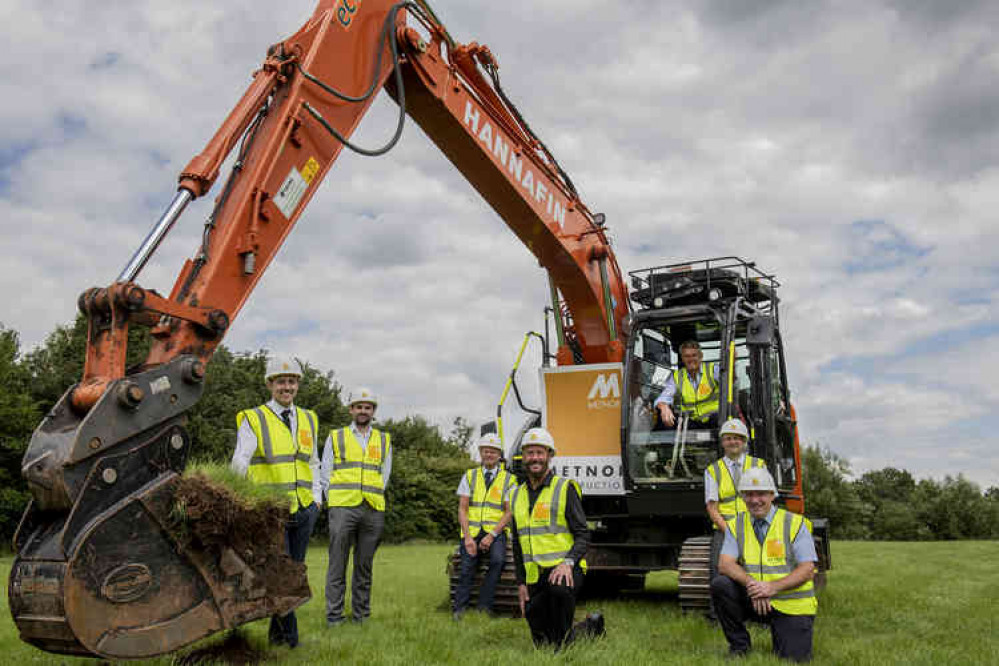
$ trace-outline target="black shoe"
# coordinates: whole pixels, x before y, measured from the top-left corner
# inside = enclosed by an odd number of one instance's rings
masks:
[[[351,623],[357,625],[362,625],[366,620],[366,618],[355,617],[351,617]]]
[[[335,620],[327,620],[327,628],[330,629],[337,628],[345,623],[345,618],[340,618]]]
[[[605,626],[605,619],[601,612],[594,612],[587,615],[585,620],[590,636],[599,637],[606,635]]]
[[[464,610],[455,610],[452,614],[452,619],[455,621],[461,621],[465,612]]]
[[[730,649],[727,654],[726,657],[727,660],[737,660],[742,659],[748,657],[749,653],[749,649],[741,650],[732,650]]]

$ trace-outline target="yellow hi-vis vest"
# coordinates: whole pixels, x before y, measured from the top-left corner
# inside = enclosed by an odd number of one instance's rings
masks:
[[[714,363],[706,362],[701,365],[701,373],[698,387],[694,387],[685,368],[680,368],[673,371],[673,377],[674,383],[677,388],[675,395],[679,396],[679,408],[684,411],[693,411],[691,418],[696,421],[706,421],[710,414],[719,411],[719,386],[714,377]]]
[[[727,522],[738,544],[740,555],[739,562],[753,579],[764,581],[772,581],[780,579],[791,573],[799,563],[794,558],[792,544],[801,529],[811,530],[809,523],[800,515],[778,508],[770,525],[764,543],[760,544],[754,532],[752,515],[748,512],[741,512]],[[809,581],[795,588],[779,592],[771,598],[771,606],[786,615],[816,615],[817,603],[813,581]]]
[[[740,512],[746,512],[747,508],[743,500],[737,491],[738,480],[733,478],[724,458],[720,458],[708,467],[708,471],[718,487],[718,509],[724,520],[728,521]],[[745,454],[742,468],[743,473],[754,467],[762,468],[766,467],[764,460]]]
[[[237,414],[237,430],[246,419],[256,436],[257,448],[251,459],[247,477],[252,481],[286,491],[291,499],[291,514],[296,513],[300,506],[307,507],[315,501],[312,494],[313,476],[309,464],[317,437],[318,419],[315,412],[296,407],[296,433],[291,433],[283,420],[265,405],[253,409],[243,410]]]
[[[501,466],[498,467],[492,482],[487,492],[483,468],[479,467],[467,470],[465,476],[470,488],[468,519],[471,536],[475,537],[481,532],[491,532],[499,522],[504,513],[503,503],[509,489],[515,482],[515,478]]]
[[[569,529],[566,516],[567,491],[571,483],[579,493],[577,482],[555,476],[540,493],[531,512],[529,505],[529,491],[526,481],[514,490],[511,501],[511,509],[518,535],[526,576],[526,582],[531,585],[539,580],[540,569],[555,567],[563,561],[574,544],[574,539]],[[584,572],[588,569],[584,558],[579,563]]]
[[[328,499],[328,507],[350,507],[357,506],[366,500],[375,510],[385,511],[385,482],[382,474],[384,462],[391,453],[390,434],[372,428],[366,447],[363,448],[348,425],[330,433],[333,447],[334,467],[329,480]]]

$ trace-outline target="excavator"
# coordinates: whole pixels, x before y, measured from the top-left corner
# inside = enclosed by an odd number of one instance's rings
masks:
[[[624,354],[619,324],[629,312],[621,275],[600,219],[582,203],[573,183],[503,91],[495,58],[485,45],[457,43],[426,2],[402,0],[320,0],[313,14],[294,35],[269,47],[248,88],[206,146],[181,172],[175,197],[112,285],[85,290],[77,304],[89,322],[83,378],[67,391],[34,432],[21,465],[32,495],[15,536],[16,557],[9,580],[10,609],[22,639],[48,652],[113,659],[138,659],[169,653],[206,636],[269,614],[216,561],[174,540],[166,528],[173,484],[194,446],[184,416],[202,395],[208,361],[344,147],[370,156],[386,153],[399,138],[407,116],[415,121],[545,267],[568,317],[557,358],[564,364],[620,361]],[[138,283],[139,273],[191,201],[210,192],[228,156],[235,155],[232,170],[221,184],[197,251],[184,265],[167,297]],[[387,145],[371,150],[350,143],[352,134],[382,88],[399,104],[396,132]],[[144,362],[126,368],[130,327],[148,327],[152,345]],[[287,599],[288,611],[306,599]]]
[[[407,117],[415,121],[547,270],[556,319],[558,369],[622,368],[635,354],[629,293],[608,238],[604,217],[586,207],[568,176],[501,87],[498,62],[486,45],[456,42],[425,0],[320,0],[313,14],[295,34],[269,47],[250,84],[210,141],[182,170],[174,198],[112,284],[83,291],[77,305],[89,323],[83,377],[70,387],[34,432],[21,466],[32,495],[15,535],[16,554],[8,586],[10,609],[22,640],[49,652],[117,660],[147,658],[172,652],[212,634],[269,615],[274,609],[248,594],[228,569],[209,555],[175,539],[167,528],[174,482],[183,471],[194,442],[186,426],[186,414],[203,394],[207,362],[344,148],[371,156],[386,154],[398,140]],[[233,165],[219,188],[198,248],[182,267],[167,297],[137,282],[143,268],[192,200],[209,194],[229,156]],[[400,107],[395,133],[384,146],[372,150],[351,143],[354,130],[382,88]],[[128,368],[126,358],[131,327],[146,327],[152,344],[145,360]],[[625,497],[614,496],[600,520],[612,522]],[[604,379],[602,404],[612,405],[613,382]],[[308,599],[291,597],[280,601],[288,611]],[[616,442],[621,421],[614,418]]]

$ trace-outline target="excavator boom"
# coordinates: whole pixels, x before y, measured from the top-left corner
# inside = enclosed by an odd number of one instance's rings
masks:
[[[601,220],[580,201],[574,185],[500,88],[497,61],[485,45],[456,43],[424,1],[321,0],[312,16],[295,35],[270,47],[250,86],[205,148],[183,170],[174,200],[113,285],[86,290],[78,304],[89,321],[84,377],[66,393],[34,433],[22,465],[33,496],[14,540],[18,552],[9,585],[10,608],[23,639],[48,651],[116,659],[143,658],[170,652],[212,633],[298,605],[308,597],[296,596],[265,602],[249,595],[230,568],[179,542],[166,530],[174,482],[183,469],[191,446],[185,415],[201,396],[207,362],[380,90],[385,88],[401,108],[394,140],[372,155],[387,151],[398,137],[406,114],[415,120],[549,272],[558,320],[560,363],[621,361],[623,346],[621,325],[628,312],[628,295]],[[146,262],[190,201],[209,192],[232,151],[236,165],[220,189],[199,249],[184,265],[168,298],[135,282]],[[139,368],[125,368],[129,327],[149,325],[153,345]]]

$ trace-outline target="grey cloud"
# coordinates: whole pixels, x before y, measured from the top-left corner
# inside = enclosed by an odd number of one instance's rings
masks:
[[[790,368],[806,440],[826,443],[867,465],[896,464],[927,474],[957,471],[979,437],[968,436],[960,447],[940,444],[956,417],[936,409],[953,403],[938,389],[939,365],[975,358],[984,378],[999,370],[983,345],[905,363],[898,353],[995,321],[998,251],[993,212],[999,204],[992,107],[991,4],[963,4],[948,16],[937,16],[936,4],[834,3],[720,3],[639,1],[625,10],[594,0],[514,1],[491,5],[453,2],[434,5],[457,39],[489,44],[500,61],[504,86],[580,188],[588,206],[607,213],[623,270],[693,257],[738,254],[778,273],[785,285],[783,313]],[[30,279],[33,297],[8,304],[3,322],[18,329],[27,348],[74,315],[79,290],[112,279],[173,194],[177,172],[205,144],[245,88],[267,45],[297,29],[313,10],[314,0],[289,0],[278,13],[253,9],[238,1],[137,2],[100,5],[71,3],[58,15],[17,0],[18,30],[0,28],[13,59],[0,64],[0,96],[10,100],[29,93],[35,104],[0,107],[0,152],[18,144],[31,147],[3,172],[10,189],[0,189],[0,233],[23,239],[23,247],[0,246],[0,286],[14,294]],[[233,326],[226,342],[235,349],[283,348],[335,371],[344,385],[372,384],[387,397],[385,417],[419,411],[446,425],[452,417],[490,415],[524,330],[540,328],[547,292],[538,263],[414,124],[393,152],[375,161],[344,153]],[[194,252],[214,192],[192,206],[142,275],[143,284],[168,292],[183,261]],[[378,145],[394,127],[396,107],[382,95],[354,136],[365,145]],[[997,399],[991,385],[975,383],[976,407],[995,411]],[[85,131],[59,131],[59,116],[69,111],[85,124]],[[878,453],[895,439],[914,442],[900,458]],[[852,225],[859,220],[884,221],[885,237]],[[536,368],[524,366],[525,388],[536,383]],[[888,376],[866,377],[865,367],[884,368]],[[869,270],[848,274],[844,267],[858,261]]]

